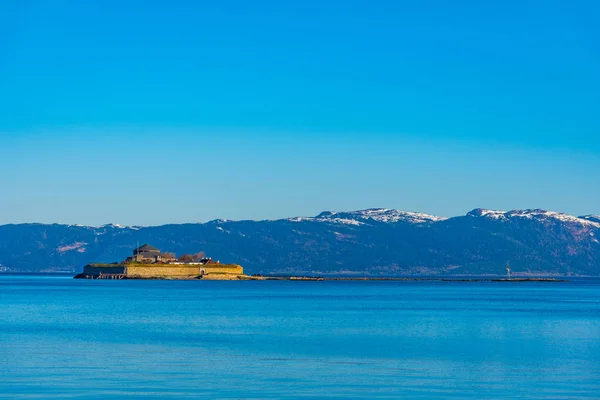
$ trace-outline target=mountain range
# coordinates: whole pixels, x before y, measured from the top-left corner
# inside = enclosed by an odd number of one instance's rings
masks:
[[[504,275],[506,262],[510,262],[514,275],[578,276],[600,276],[600,216],[589,215],[577,217],[541,209],[502,211],[476,209],[463,216],[448,218],[390,209],[368,209],[348,212],[324,212],[314,217],[298,217],[278,220],[242,221],[215,220],[205,223],[178,224],[144,227],[111,224],[98,227],[54,224],[13,224],[0,226],[0,271],[19,272],[80,271],[86,263],[119,261],[130,255],[137,244],[149,243],[163,250],[179,254],[203,251],[214,259],[243,265],[248,274],[284,274],[389,276],[412,275]]]

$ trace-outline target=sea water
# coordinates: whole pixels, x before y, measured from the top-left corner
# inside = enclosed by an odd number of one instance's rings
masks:
[[[210,281],[74,280],[69,277],[0,275],[0,398],[60,398],[83,399],[130,398],[224,399],[267,398],[290,399],[313,398],[368,399],[600,399],[600,281],[581,280],[565,283],[326,281]]]

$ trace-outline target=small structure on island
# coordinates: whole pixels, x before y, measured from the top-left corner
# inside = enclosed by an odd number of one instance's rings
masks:
[[[145,244],[133,250],[133,255],[127,258],[124,262],[150,262],[148,263],[169,262],[176,261],[175,256],[171,253],[163,253],[158,249],[154,247],[147,244]]]
[[[510,280],[511,278],[511,270],[509,262],[508,264],[507,262],[506,267],[507,279]]]
[[[176,258],[174,253],[165,253],[147,243],[133,250],[133,254],[120,263],[106,264],[90,264],[85,266],[83,273],[76,275],[75,278],[99,279],[209,279],[224,280],[241,279],[245,277],[242,266],[235,264],[222,264],[206,257],[202,251],[194,255],[184,255]]]

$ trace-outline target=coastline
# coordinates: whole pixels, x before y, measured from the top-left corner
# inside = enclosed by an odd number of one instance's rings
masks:
[[[536,278],[532,277],[522,278],[477,277],[472,278],[450,277],[327,277],[305,276],[273,276],[251,275],[211,274],[196,276],[154,276],[150,277],[132,276],[128,276],[119,274],[89,275],[81,273],[74,276],[74,279],[133,280],[194,280],[198,281],[207,280],[213,281],[217,280],[230,281],[324,281],[386,281],[409,282],[445,282],[449,283],[454,282],[496,282],[511,283],[534,282],[570,282],[570,279],[560,278]]]

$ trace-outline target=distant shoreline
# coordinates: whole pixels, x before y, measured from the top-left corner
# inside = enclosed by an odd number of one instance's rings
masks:
[[[508,283],[517,282],[571,282],[567,279],[557,278],[481,278],[462,278],[440,277],[436,278],[432,277],[351,277],[311,277],[292,276],[288,277],[264,277],[264,280],[282,280],[305,281],[398,281],[417,282],[421,281],[428,282],[504,282]]]
[[[251,275],[229,275],[179,276],[153,276],[149,277],[117,275],[109,274],[97,276],[93,275],[86,275],[82,273],[76,275],[74,279],[109,280],[217,280],[240,281],[351,281],[380,281],[415,282],[500,282],[509,283],[532,282],[571,282],[567,279],[548,277],[543,277],[537,278],[533,277],[521,278],[479,277],[462,278],[458,277],[454,278],[450,277],[332,277],[310,276],[273,276]]]
[[[387,281],[410,282],[503,282],[507,283],[514,282],[571,282],[574,280],[599,279],[600,277],[590,276],[564,277],[517,277],[509,279],[501,277],[477,276],[463,277],[465,276],[424,277],[408,276],[386,277],[344,276],[301,276],[287,275],[283,276],[271,275],[256,275],[254,276],[246,275],[237,279],[227,279],[230,280],[240,280],[245,281],[252,280],[256,281],[260,280],[295,281]],[[0,275],[11,276],[68,276],[73,277],[73,272],[17,272],[1,271]],[[125,280],[203,280],[195,277],[181,278],[163,277],[143,278],[129,277]],[[213,279],[204,279],[207,280],[215,280]]]

